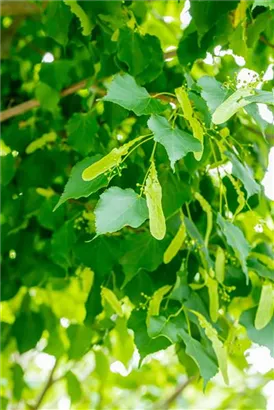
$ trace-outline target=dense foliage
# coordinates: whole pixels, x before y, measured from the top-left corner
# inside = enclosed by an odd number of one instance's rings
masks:
[[[143,408],[157,401],[156,407],[198,408],[200,394],[215,394],[215,400],[208,408],[263,409],[266,403],[260,388],[274,375],[270,371],[253,385],[244,381],[247,363],[244,353],[253,343],[268,347],[274,357],[273,283],[274,279],[273,204],[265,195],[262,183],[268,164],[268,154],[273,142],[273,126],[261,116],[262,103],[273,113],[273,92],[269,74],[274,56],[273,3],[265,1],[191,1],[189,12],[184,1],[63,1],[43,2],[2,2],[2,128],[1,161],[2,206],[1,215],[2,246],[1,329],[2,359],[1,408],[57,408],[58,398],[69,396],[72,408]],[[179,396],[186,380],[194,395]],[[250,69],[244,81],[238,75],[243,67]],[[117,362],[125,374],[110,371]],[[42,373],[38,366],[42,357],[47,371]],[[147,356],[166,349],[166,356]],[[223,393],[217,400],[216,381]],[[174,396],[164,401],[179,386]]]

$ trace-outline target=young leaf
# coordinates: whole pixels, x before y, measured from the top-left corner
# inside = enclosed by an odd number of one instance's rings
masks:
[[[166,231],[166,225],[165,218],[162,207],[162,189],[158,179],[157,173],[154,162],[152,161],[149,174],[146,180],[144,193],[145,191],[147,205],[149,213],[149,224],[151,233],[156,239],[160,240],[164,238]]]
[[[244,97],[248,97],[254,94],[254,89],[240,89],[235,92],[229,97],[217,108],[213,114],[212,119],[213,124],[221,124],[227,121],[240,109],[252,102],[253,101],[249,101]]]
[[[101,291],[101,295],[103,300],[107,301],[114,311],[121,317],[123,316],[123,311],[120,303],[113,291],[107,288],[103,287],[102,287]]]
[[[92,157],[88,157],[81,161],[76,164],[72,169],[70,177],[66,185],[63,193],[59,201],[53,210],[55,210],[62,204],[66,201],[71,198],[77,199],[81,197],[87,197],[101,188],[108,185],[108,180],[105,175],[101,175],[89,182],[85,182],[82,178],[82,171],[92,164],[97,162],[100,158],[100,154]]]
[[[263,329],[269,323],[272,318],[274,310],[274,299],[273,286],[271,282],[267,280],[266,280],[263,285],[262,287],[261,294],[258,307],[257,310],[255,320],[255,327],[258,331],[259,330]]]
[[[179,251],[185,239],[186,235],[186,229],[185,224],[183,219],[181,219],[181,224],[175,236],[170,243],[164,254],[163,260],[165,264],[168,264],[176,255]]]
[[[115,232],[128,225],[134,228],[139,227],[148,217],[148,211],[146,201],[140,197],[131,189],[126,189],[124,190],[118,187],[111,187],[102,194],[95,209],[96,223],[96,231],[98,235],[102,234]]]
[[[230,222],[226,220],[218,213],[217,222],[226,238],[227,242],[233,249],[235,253],[241,264],[243,270],[246,276],[246,283],[248,284],[249,280],[247,267],[246,263],[246,259],[249,253],[250,249],[249,245],[244,236],[241,230]]]
[[[174,166],[176,161],[184,157],[187,153],[192,152],[197,152],[201,151],[201,143],[195,138],[189,134],[183,131],[176,127],[174,128],[171,127],[166,118],[156,115],[152,115],[148,121],[148,126],[154,134],[154,140],[162,144],[165,148],[169,157],[173,171],[175,170]]]
[[[209,296],[209,308],[210,316],[211,320],[215,323],[218,319],[219,313],[218,314],[219,307],[219,303],[218,286],[218,282],[210,277],[208,277],[207,280],[207,284]]]
[[[229,385],[229,382],[227,370],[227,353],[226,348],[218,338],[218,336],[217,332],[207,320],[198,312],[192,310],[192,314],[193,312],[198,318],[199,322],[201,326],[205,331],[206,336],[207,336],[212,343],[212,346],[217,357],[218,362],[219,366],[221,372],[225,383]]]
[[[117,104],[128,110],[133,111],[137,116],[144,115],[148,115],[154,113],[160,113],[167,107],[158,100],[151,97],[145,88],[138,86],[134,78],[127,74],[121,75],[117,74],[114,78],[109,86],[107,95],[102,99],[105,101],[109,101]]]
[[[219,246],[218,247],[216,253],[215,267],[215,271],[216,279],[217,279],[219,283],[223,283],[225,275],[225,253],[223,249]]]

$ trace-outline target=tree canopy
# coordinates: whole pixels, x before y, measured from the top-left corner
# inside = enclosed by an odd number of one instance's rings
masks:
[[[1,409],[71,408],[76,409],[163,408],[262,409],[266,406],[262,388],[273,376],[273,369],[257,377],[255,384],[249,383],[248,363],[245,352],[254,344],[267,347],[274,358],[274,237],[273,202],[266,196],[263,181],[268,165],[268,155],[274,142],[273,108],[274,14],[272,1],[86,1],[65,0],[61,1],[3,1],[1,21],[2,134],[1,147],[1,229],[2,241],[1,332],[2,362]],[[63,407],[59,400],[68,397],[70,405]]]

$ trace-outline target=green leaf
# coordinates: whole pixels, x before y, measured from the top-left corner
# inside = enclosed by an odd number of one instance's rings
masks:
[[[243,270],[246,276],[246,283],[248,284],[249,279],[248,274],[246,259],[248,256],[250,249],[249,245],[244,236],[242,231],[238,227],[234,225],[230,222],[226,220],[218,213],[217,222],[221,229],[227,241],[228,245],[232,247],[235,253],[241,264]]]
[[[155,339],[151,339],[148,335],[146,327],[146,312],[142,311],[138,311],[134,310],[131,314],[128,323],[128,327],[134,331],[134,341],[137,348],[141,357],[141,361],[149,354],[156,352],[160,350],[165,349],[170,345],[170,341],[163,337],[158,337]]]
[[[5,186],[9,184],[12,180],[15,174],[16,170],[16,161],[12,154],[10,153],[4,156],[1,156],[1,185]]]
[[[97,156],[88,157],[77,163],[72,169],[70,177],[66,185],[63,193],[57,204],[54,209],[55,210],[61,205],[69,199],[77,199],[83,197],[87,197],[93,193],[97,192],[100,189],[108,185],[108,179],[105,175],[101,175],[91,181],[84,181],[82,178],[82,171],[92,164],[98,161],[102,157],[99,155],[95,155]]]
[[[274,282],[274,270],[272,269],[271,269],[260,262],[256,259],[251,258],[251,259],[248,260],[248,265],[249,269],[255,271],[259,276],[264,278],[273,280]]]
[[[96,231],[98,235],[108,233],[116,232],[126,226],[130,226],[137,229],[148,217],[148,212],[145,200],[137,195],[132,189],[126,189],[124,190],[118,187],[111,187],[101,195],[94,212],[96,217]],[[110,220],[109,215],[113,215]]]
[[[47,35],[53,38],[57,42],[63,46],[66,46],[68,39],[69,26],[72,18],[72,15],[67,6],[62,2],[48,2],[43,21],[44,21],[44,29]]]
[[[258,344],[269,348],[272,356],[274,359],[274,345],[273,341],[274,327],[274,316],[271,320],[263,329],[257,330],[254,325],[257,308],[255,306],[254,308],[247,310],[241,315],[240,319],[240,323],[246,328],[248,336],[253,342]]]
[[[70,346],[68,351],[68,355],[71,360],[77,360],[81,359],[83,355],[89,351],[91,347],[91,341],[93,332],[92,329],[84,325],[72,324],[67,330],[67,334],[70,342]]]
[[[137,274],[140,269],[145,269],[151,272],[155,270],[161,263],[163,258],[163,254],[166,246],[165,241],[159,241],[153,238],[147,231],[143,233],[138,233],[138,235],[133,235],[126,240],[124,254],[120,260],[122,266],[126,276],[123,286],[124,286]]]
[[[260,185],[256,183],[256,182],[253,177],[252,172],[248,166],[239,161],[236,156],[232,153],[230,152],[226,152],[226,156],[229,158],[232,163],[232,174],[239,179],[243,184],[243,185],[247,192],[248,196],[249,197],[255,194],[260,192]]]
[[[46,84],[42,82],[39,82],[35,90],[35,95],[38,100],[40,103],[42,109],[50,112],[53,113],[58,110],[58,105],[60,98],[59,92]]]
[[[204,380],[204,387],[210,379],[215,376],[218,371],[218,368],[215,362],[208,354],[206,350],[203,345],[183,330],[181,330],[180,335],[186,346],[186,352],[195,362],[199,368],[200,373]]]
[[[87,243],[80,239],[74,247],[74,252],[79,262],[89,267],[97,274],[101,277],[103,277],[110,272],[123,252],[122,247],[122,241],[118,238],[101,235],[97,238]]]
[[[197,59],[202,59],[206,57],[206,51],[213,41],[213,33],[210,31],[207,33],[205,35],[199,43],[198,33],[196,31],[191,33],[186,36],[184,35],[180,41],[178,46],[177,53],[180,64],[184,66],[192,65]]]
[[[41,337],[44,329],[44,324],[41,315],[31,311],[26,312],[21,312],[16,319],[13,325],[12,329],[12,333],[16,340],[17,344],[18,350],[21,354],[29,350],[34,348]]]
[[[51,244],[51,253],[50,255],[53,261],[65,269],[67,269],[71,264],[71,255],[72,247],[75,242],[75,236],[73,224],[73,221],[67,221],[62,227],[55,231],[52,237]]]
[[[54,206],[57,207],[56,203],[58,200],[58,195],[54,195],[50,197],[45,199],[44,200],[37,216],[37,219],[41,226],[42,226],[47,229],[54,230],[58,229],[64,221],[65,216],[64,209],[59,209],[57,212],[53,213],[53,210]]]
[[[174,165],[176,161],[183,158],[187,153],[192,152],[197,152],[201,151],[201,145],[199,141],[192,136],[186,132],[181,130],[177,127],[173,128],[171,126],[168,122],[166,118],[156,115],[152,115],[148,121],[148,126],[154,134],[154,140],[162,144],[165,148],[169,157],[171,164],[171,168],[175,171]]]
[[[126,27],[119,31],[118,48],[117,56],[119,60],[127,65],[129,74],[135,77],[137,81],[143,83],[150,82],[156,78],[161,73],[164,63],[163,54],[159,40],[156,36],[152,36],[149,34],[141,35],[136,31],[134,31]]]
[[[210,111],[212,115],[216,109],[222,104],[226,97],[228,92],[227,91],[222,85],[221,83],[217,81],[214,77],[206,76],[202,76],[204,77],[199,78],[197,82],[197,83],[202,90],[201,93],[202,98],[205,100],[209,110]]]
[[[17,402],[21,400],[24,387],[25,387],[24,378],[24,373],[22,368],[19,364],[15,363],[12,367],[13,381],[13,397]]]
[[[112,351],[112,353],[116,360],[120,361],[126,366],[127,366],[133,355],[135,348],[132,335],[129,332],[127,326],[127,322],[125,318],[117,318],[115,328],[110,332],[110,336]]]
[[[60,61],[55,61],[51,63],[41,63],[41,69],[39,72],[39,77],[41,82],[46,84],[56,90],[62,90],[64,87],[69,85],[71,81],[69,74],[72,66],[71,61],[67,60],[58,60]]]
[[[70,371],[69,370],[66,374],[66,378],[68,395],[69,395],[72,403],[76,403],[81,400],[82,395],[82,391],[80,383],[78,379],[75,375],[75,374]]]
[[[138,86],[134,78],[127,74],[123,75],[117,74],[114,78],[109,86],[107,95],[102,99],[105,101],[109,101],[117,104],[128,110],[133,111],[137,116],[144,115],[148,115],[154,113],[160,113],[167,107],[158,100],[151,97],[145,88]],[[127,91],[130,90],[130,93]]]
[[[246,97],[246,100],[250,103],[260,103],[265,104],[274,105],[274,94],[273,96],[274,89],[272,89],[272,92],[261,90],[254,89],[254,95]]]
[[[76,0],[64,0],[65,4],[70,7],[71,11],[71,12],[75,14],[79,20],[82,28],[82,34],[85,36],[91,35],[90,34],[93,28],[93,25],[88,16],[83,9],[77,2]]]
[[[212,118],[212,122],[215,124],[221,124],[229,120],[239,109],[244,107],[252,102],[246,98],[254,94],[254,89],[238,89],[221,104],[214,112]]]
[[[86,155],[90,153],[94,146],[94,137],[98,130],[98,126],[95,117],[88,113],[75,113],[70,119],[67,126],[68,139],[68,143],[78,152],[82,155]]]
[[[219,19],[230,11],[237,7],[237,1],[219,1],[221,2],[211,1],[197,0],[190,3],[190,12],[199,33],[200,38],[213,26],[217,23]]]
[[[212,346],[217,358],[219,367],[223,377],[225,383],[229,385],[229,382],[227,370],[227,355],[226,348],[218,338],[218,334],[216,330],[204,317],[204,316],[197,312],[193,311],[192,311],[198,318],[200,326],[205,330],[205,334],[209,339],[212,344]]]

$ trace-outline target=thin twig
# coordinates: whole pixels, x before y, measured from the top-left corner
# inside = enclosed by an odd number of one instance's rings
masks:
[[[168,409],[170,406],[177,398],[189,384],[193,382],[196,377],[194,376],[192,377],[191,377],[186,381],[177,387],[175,390],[166,400],[158,402],[153,406],[153,410]]]
[[[274,44],[270,43],[262,34],[259,39],[260,39],[261,42],[274,49]]]
[[[36,403],[32,408],[32,410],[37,410],[39,409],[44,398],[46,394],[49,389],[53,384],[53,378],[56,368],[57,368],[58,360],[56,360],[54,365],[50,373],[46,383]]]
[[[34,98],[30,100],[3,111],[0,114],[0,122],[3,122],[11,118],[22,114],[40,106],[40,102]],[[63,97],[70,95],[86,87],[89,79],[85,79],[64,89],[60,94],[60,96]],[[105,90],[96,86],[97,85],[93,85],[89,88],[97,94],[101,96],[105,95]],[[168,52],[164,53],[164,58],[166,59],[173,58],[176,54],[176,49]],[[157,97],[165,101],[171,101],[167,96],[162,95],[162,96]]]

